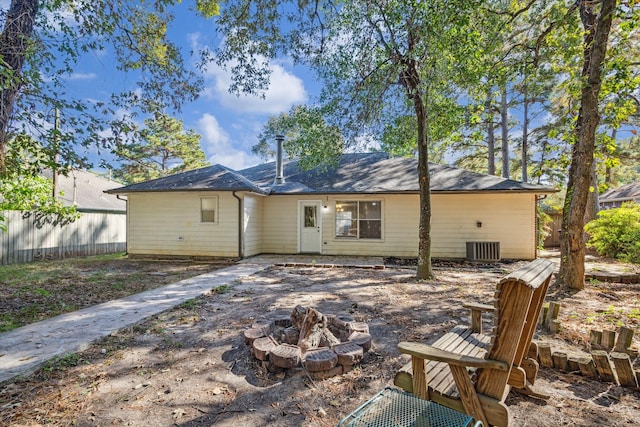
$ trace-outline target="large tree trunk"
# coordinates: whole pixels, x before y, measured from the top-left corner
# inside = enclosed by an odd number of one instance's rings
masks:
[[[594,9],[595,3],[582,2],[580,6],[580,15],[585,31],[584,49],[583,84],[581,95],[581,104],[575,130],[575,140],[572,152],[572,160],[569,172],[569,179],[563,212],[563,223],[562,227],[560,279],[569,289],[584,289],[584,268],[585,246],[583,229],[585,212],[589,190],[592,181],[591,176],[595,147],[595,135],[599,120],[598,99],[601,86],[602,70],[605,61],[608,38],[615,12],[616,0],[603,0],[599,15],[597,17]]]
[[[501,148],[502,156],[502,177],[509,178],[510,174],[509,165],[509,155],[508,122],[507,88],[505,86],[501,88],[501,118],[502,140]]]
[[[430,185],[427,127],[427,117],[422,98],[416,95],[414,102],[414,106],[418,123],[418,145],[419,149],[418,158],[418,171],[420,194],[420,211],[418,261],[417,272],[417,278],[424,280],[433,278],[433,273],[431,259],[431,210]]]
[[[490,89],[486,100],[485,107],[487,127],[487,138],[488,160],[488,174],[495,175],[495,129],[493,119],[494,118],[492,100],[492,94]]]
[[[522,141],[521,156],[522,178],[523,183],[528,181],[528,175],[527,171],[528,163],[527,159],[528,153],[528,136],[529,114],[529,105],[530,101],[528,95],[528,91],[526,83],[526,79],[523,85],[523,94],[524,98],[523,103],[523,130]]]
[[[606,162],[605,167],[605,175],[604,179],[606,184],[611,184],[612,182],[612,169],[609,163],[610,162]],[[617,130],[615,127],[611,132],[611,138],[614,142],[616,139],[617,134]]]
[[[584,224],[585,224],[596,218],[599,210],[599,199],[598,182],[596,166],[596,162],[593,161],[590,175],[591,177],[591,181],[590,190],[588,194],[587,203],[585,211],[584,220]]]
[[[0,89],[0,176],[6,172],[6,149],[8,138],[8,128],[17,96],[22,84],[22,78],[21,74],[33,33],[35,19],[38,12],[39,0],[13,0],[8,11],[3,31],[0,35]]]
[[[417,64],[415,59],[410,57],[401,59],[404,69],[400,77],[400,81],[406,92],[408,99],[413,103],[414,111],[416,115],[418,131],[418,174],[420,194],[420,208],[418,238],[417,279],[422,280],[433,279],[433,272],[431,258],[431,211],[429,161],[428,150],[428,112],[426,102],[429,98],[428,88],[422,91],[423,83],[417,70]],[[415,35],[410,31],[408,35],[408,46],[413,47],[417,41]],[[410,47],[407,51],[414,51]]]

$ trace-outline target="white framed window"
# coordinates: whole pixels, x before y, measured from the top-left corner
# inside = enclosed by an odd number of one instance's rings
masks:
[[[336,225],[335,232],[336,238],[375,239],[382,239],[382,201],[336,201]]]
[[[218,197],[202,197],[201,200],[201,223],[218,223]]]

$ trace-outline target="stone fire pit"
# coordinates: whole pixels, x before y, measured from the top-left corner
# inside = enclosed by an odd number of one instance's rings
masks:
[[[327,378],[348,372],[352,366],[360,362],[365,352],[369,351],[372,341],[367,323],[357,322],[348,316],[325,315],[312,308],[306,308],[300,305],[295,307],[291,315],[276,318],[272,320],[255,324],[244,332],[245,341],[251,348],[252,353],[269,371],[274,372],[302,367],[315,379]]]

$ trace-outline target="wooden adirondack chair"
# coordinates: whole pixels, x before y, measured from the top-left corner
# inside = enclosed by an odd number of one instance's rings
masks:
[[[396,374],[395,385],[423,399],[431,400],[456,410],[467,413],[486,425],[507,426],[509,419],[508,407],[503,403],[511,388],[528,395],[546,397],[531,390],[538,370],[537,357],[537,348],[532,340],[543,303],[554,269],[554,264],[548,260],[538,258],[506,276],[497,284],[495,305],[491,306],[476,304],[464,305],[472,310],[472,328],[457,327],[431,345],[403,341],[398,345],[399,351],[412,356],[412,361]],[[482,311],[494,311],[494,330],[492,335],[482,334]]]

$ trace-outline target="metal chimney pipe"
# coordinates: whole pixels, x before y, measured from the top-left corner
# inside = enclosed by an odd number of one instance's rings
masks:
[[[274,181],[274,185],[280,185],[285,183],[285,180],[283,170],[283,147],[284,135],[279,134],[275,136],[277,144],[277,148],[276,171],[276,176]]]

